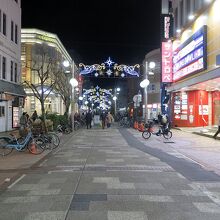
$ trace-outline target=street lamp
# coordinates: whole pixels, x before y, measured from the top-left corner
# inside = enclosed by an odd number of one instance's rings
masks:
[[[68,66],[69,68],[70,64],[68,60],[64,60],[63,62],[63,66],[67,68]]]
[[[147,112],[148,114],[147,109],[148,111],[147,106],[148,102],[147,97],[148,99],[147,94],[148,96],[147,92],[147,88],[150,83],[148,79],[148,75],[153,75],[155,74],[151,71],[149,71],[150,68],[150,70],[155,68],[156,67],[156,63],[152,61],[150,62],[146,61],[145,66],[145,77],[140,83],[140,87],[144,89],[144,113],[145,117],[144,115],[145,122],[147,122]]]
[[[144,80],[140,82],[140,87],[143,88],[147,88],[147,87],[149,84],[150,83],[148,79],[144,79]]]
[[[72,122],[72,130],[74,130],[74,120],[75,108],[75,104],[74,89],[77,85],[78,87],[78,82],[75,78],[71,78],[70,81],[69,81],[72,87],[72,100],[71,104],[72,114],[71,118]]]
[[[78,86],[78,82],[75,78],[71,78],[70,81],[70,83],[73,88],[77,86]]]
[[[115,96],[113,97],[114,103],[114,113],[116,117],[116,103],[117,97]]]

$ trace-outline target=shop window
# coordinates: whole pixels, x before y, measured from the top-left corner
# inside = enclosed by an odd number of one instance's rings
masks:
[[[5,115],[5,106],[0,106],[0,117],[4,117]]]

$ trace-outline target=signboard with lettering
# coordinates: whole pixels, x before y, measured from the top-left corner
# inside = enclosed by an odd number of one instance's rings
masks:
[[[162,41],[168,40],[173,37],[173,16],[169,14],[165,14],[161,15],[161,30],[162,28],[161,32],[162,36],[161,34]]]
[[[173,53],[173,81],[176,81],[190,74],[198,72],[203,70],[207,68],[207,51],[206,47],[207,41],[207,26],[204,26],[194,34],[186,41],[176,49]]]
[[[172,82],[172,42],[170,41],[166,42],[162,42],[162,82]]]

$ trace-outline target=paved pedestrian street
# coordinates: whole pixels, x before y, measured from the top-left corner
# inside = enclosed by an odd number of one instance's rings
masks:
[[[156,146],[144,143],[137,138],[134,132],[126,129],[119,130],[114,128],[104,130],[100,129],[81,130],[74,134],[70,134],[65,143],[54,153],[32,169],[22,171],[18,179],[1,192],[0,199],[0,220],[7,220],[128,220],[220,220],[220,177],[212,172],[205,170],[197,164],[183,158],[179,158],[172,154],[160,151]]]

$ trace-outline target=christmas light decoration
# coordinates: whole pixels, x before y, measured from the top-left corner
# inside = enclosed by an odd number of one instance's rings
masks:
[[[99,77],[139,77],[140,67],[140,65],[138,64],[133,65],[135,66],[130,66],[123,64],[118,65],[118,64],[112,61],[110,57],[104,63],[100,64],[86,65],[82,63],[79,64],[80,74],[81,75],[92,77],[92,76]]]

